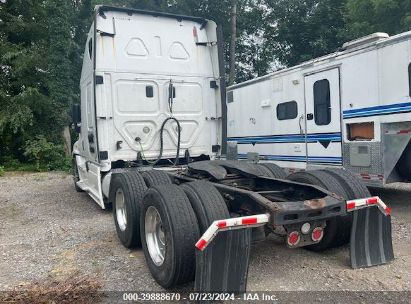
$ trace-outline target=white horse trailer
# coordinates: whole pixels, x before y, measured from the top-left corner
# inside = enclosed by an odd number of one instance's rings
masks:
[[[384,33],[377,33],[344,44],[341,51],[328,55],[227,88],[228,128],[229,147],[238,147],[238,158],[257,158],[264,161],[272,161],[279,165],[292,171],[312,169],[327,166],[341,166],[360,176],[368,185],[381,186],[387,183],[411,180],[411,31],[391,37]]]

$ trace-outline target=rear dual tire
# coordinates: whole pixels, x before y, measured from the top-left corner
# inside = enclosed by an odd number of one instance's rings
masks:
[[[342,197],[346,200],[351,199],[362,198],[371,196],[368,190],[357,177],[350,172],[343,169],[331,168],[326,169],[293,173],[287,178],[293,181],[315,185],[321,187]],[[343,245],[349,242],[352,220],[351,213],[344,216],[340,216],[327,220],[323,238],[319,243],[305,246],[307,249],[318,252]]]
[[[114,173],[111,178],[110,187],[109,200],[112,204],[113,210],[113,215],[116,228],[117,234],[122,244],[127,248],[132,248],[141,246],[140,231],[140,217],[142,202],[147,187],[141,174],[136,171],[126,171],[124,172]]]
[[[149,188],[144,196],[140,224],[143,251],[150,271],[155,280],[164,288],[168,288],[194,280],[195,270],[195,253],[194,246],[200,235],[196,216],[187,197],[182,189],[176,185],[166,184]],[[160,220],[152,220],[156,217]]]
[[[287,175],[283,169],[279,166],[273,163],[258,163],[260,164],[256,164],[260,169],[261,170],[265,172],[264,176],[280,179],[286,179],[287,177]]]
[[[195,254],[194,245],[199,237],[199,230],[196,216],[183,189],[174,184],[166,172],[150,170],[141,174],[137,171],[126,171],[113,174],[110,187],[110,200],[113,204],[113,213],[118,237],[125,247],[130,248],[142,246],[147,264],[154,279],[163,287],[167,288],[193,280],[195,273]]]
[[[152,170],[141,173],[135,170],[113,173],[110,185],[109,203],[112,203],[114,220],[118,237],[123,245],[127,248],[141,247],[140,226],[140,222],[142,203],[144,195],[147,189],[154,186],[162,184],[171,184],[172,182],[168,174],[162,171],[156,170]]]
[[[196,215],[201,233],[204,233],[211,224],[216,220],[231,218],[225,202],[223,198],[219,192],[211,183],[204,181],[195,181],[193,182],[186,183],[181,186],[187,196]]]

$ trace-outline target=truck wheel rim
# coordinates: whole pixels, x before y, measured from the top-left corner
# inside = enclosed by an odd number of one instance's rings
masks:
[[[125,230],[127,226],[127,213],[125,205],[125,201],[124,194],[121,188],[118,188],[116,192],[115,202],[116,210],[116,216],[118,225],[121,231],[125,231]]]
[[[164,231],[161,217],[158,211],[155,207],[151,206],[147,210],[145,216],[145,234],[147,246],[150,256],[153,262],[158,266],[163,265],[166,247],[165,235]]]

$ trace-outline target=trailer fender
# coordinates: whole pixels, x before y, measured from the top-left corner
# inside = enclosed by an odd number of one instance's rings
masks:
[[[391,230],[391,209],[378,197],[367,198],[347,201],[347,212],[353,212],[353,223],[351,229],[350,250],[351,268],[360,268],[374,266],[388,263],[394,259]]]

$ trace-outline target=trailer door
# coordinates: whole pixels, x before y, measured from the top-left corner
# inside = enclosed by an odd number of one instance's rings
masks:
[[[331,165],[342,165],[341,135],[340,93],[339,68],[332,69],[305,76],[306,123],[307,161],[307,165],[320,165],[324,164]]]

